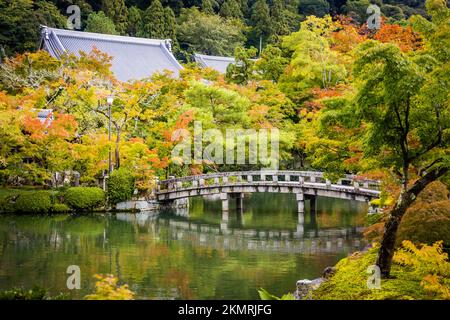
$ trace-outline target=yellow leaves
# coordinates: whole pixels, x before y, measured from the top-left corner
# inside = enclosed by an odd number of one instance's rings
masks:
[[[85,300],[133,300],[135,293],[129,289],[127,284],[119,286],[118,283],[118,279],[112,275],[97,275],[93,276],[98,280],[95,285],[95,293],[85,296]]]
[[[401,265],[411,267],[414,273],[423,278],[421,282],[422,287],[431,294],[439,296],[444,299],[450,299],[448,285],[450,281],[450,263],[448,260],[448,254],[443,251],[443,242],[439,241],[430,246],[425,244],[423,244],[418,247],[408,240],[402,241],[402,248],[397,250],[394,256],[394,262]]]

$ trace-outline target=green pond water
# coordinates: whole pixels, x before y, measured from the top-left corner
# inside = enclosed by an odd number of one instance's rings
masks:
[[[45,287],[53,294],[64,292],[76,300],[94,291],[95,274],[113,273],[121,283],[127,283],[140,299],[258,299],[257,289],[262,287],[277,295],[294,291],[296,280],[318,278],[325,267],[334,265],[338,260],[365,246],[361,233],[364,228],[367,205],[359,202],[322,198],[318,199],[315,214],[311,215],[307,204],[303,222],[299,222],[295,199],[292,195],[268,194],[254,194],[244,200],[244,209],[239,213],[232,204],[228,215],[222,215],[220,201],[197,198],[191,199],[189,211],[129,214],[121,213],[112,215],[0,216],[0,291],[16,287],[30,288],[34,285]],[[81,289],[68,290],[66,284],[68,275],[66,271],[69,265],[78,265],[81,271]]]

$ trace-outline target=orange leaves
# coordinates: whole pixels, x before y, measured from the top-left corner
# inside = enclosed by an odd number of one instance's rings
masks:
[[[78,126],[74,116],[67,114],[61,114],[57,115],[56,119],[52,121],[47,130],[48,134],[54,136],[61,138],[67,139],[71,139],[75,136]]]
[[[357,45],[361,43],[367,39],[366,35],[360,33],[357,27],[352,24],[348,23],[340,23],[337,30],[331,33],[332,41],[332,49],[342,53],[347,53],[354,49]]]
[[[413,31],[411,27],[407,27],[405,28],[399,25],[395,24],[383,24],[382,26],[374,36],[374,39],[384,43],[393,43],[397,45],[403,52],[413,51],[421,49],[423,43],[421,37],[417,33]]]
[[[194,119],[194,111],[192,110],[188,110],[179,115],[172,128],[168,130],[165,130],[163,134],[166,142],[171,143],[172,141],[172,135],[175,131],[185,129],[187,129],[189,125]],[[178,140],[172,142],[177,142],[181,141],[183,137],[179,135]]]
[[[29,134],[30,134],[31,139],[38,140],[38,139],[42,139],[44,137],[45,123],[43,124],[37,117],[27,116],[26,116],[23,122],[24,131]],[[48,120],[44,121],[47,122]]]
[[[28,115],[24,117],[23,124],[23,130],[30,135],[30,138],[34,140],[38,140],[42,139],[47,140],[51,138],[70,139],[74,138],[78,127],[78,125],[75,119],[72,115],[64,114],[59,115],[54,119],[52,119],[53,115],[50,113],[44,121],[41,121],[37,116],[33,115]]]

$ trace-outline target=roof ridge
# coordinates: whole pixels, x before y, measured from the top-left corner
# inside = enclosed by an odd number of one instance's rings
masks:
[[[212,55],[208,55],[196,53],[193,54],[201,58],[210,58],[218,60],[233,61],[236,59],[234,57],[216,56]]]
[[[78,31],[65,29],[54,28],[43,26],[43,28],[53,32],[57,35],[61,35],[74,37],[86,39],[100,40],[107,41],[111,41],[123,43],[145,44],[150,45],[160,45],[161,43],[165,44],[166,39],[154,39],[134,37],[117,35],[114,35],[98,33],[82,31]]]

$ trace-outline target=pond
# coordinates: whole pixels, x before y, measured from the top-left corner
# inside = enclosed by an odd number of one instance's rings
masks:
[[[324,198],[318,198],[315,214],[310,214],[307,204],[303,223],[299,223],[295,198],[287,194],[254,194],[245,198],[243,210],[239,212],[232,206],[227,216],[222,214],[220,201],[197,198],[191,199],[189,211],[129,214],[119,213],[110,215],[0,216],[0,291],[16,287],[30,288],[35,285],[47,288],[53,295],[62,292],[69,294],[73,299],[80,299],[94,290],[95,274],[113,273],[121,283],[127,283],[140,299],[259,299],[257,289],[264,288],[276,295],[294,291],[296,280],[318,278],[326,266],[331,266],[350,253],[361,249],[366,245],[361,234],[366,220],[367,204],[359,202]],[[68,290],[66,284],[68,275],[66,271],[69,265],[78,265],[81,271],[81,290]]]

